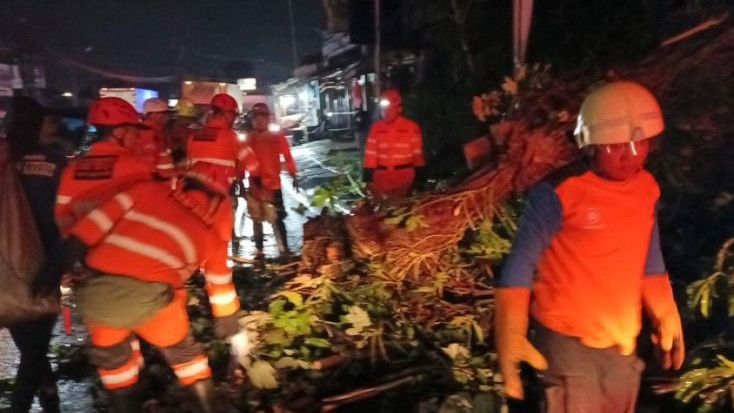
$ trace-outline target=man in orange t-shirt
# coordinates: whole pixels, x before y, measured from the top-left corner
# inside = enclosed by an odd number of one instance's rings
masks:
[[[577,130],[578,144],[586,150],[590,162],[573,166],[532,188],[510,255],[503,268],[496,297],[496,342],[506,395],[511,398],[523,398],[523,391],[517,365],[524,360],[540,371],[540,378],[545,387],[548,413],[600,412],[605,413],[633,413],[644,363],[635,356],[635,344],[641,328],[643,307],[655,325],[655,341],[664,356],[664,367],[681,368],[685,353],[681,323],[661,252],[656,214],[659,189],[654,177],[644,169],[651,139],[661,134],[664,128],[662,113],[656,99],[647,89],[633,82],[615,81],[591,92],[582,105]],[[533,320],[534,337],[533,344],[526,338],[530,315]]]

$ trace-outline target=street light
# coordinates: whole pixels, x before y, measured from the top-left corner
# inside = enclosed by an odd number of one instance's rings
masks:
[[[73,93],[68,91],[67,91],[61,94],[63,95],[60,95],[67,98],[71,98],[73,97]]]

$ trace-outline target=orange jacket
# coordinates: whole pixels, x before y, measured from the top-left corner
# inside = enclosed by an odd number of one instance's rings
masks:
[[[86,264],[90,267],[104,273],[126,276],[149,282],[167,283],[174,288],[183,288],[184,284],[199,267],[205,271],[207,289],[214,316],[219,317],[231,315],[239,309],[240,304],[232,279],[232,270],[226,266],[228,242],[231,232],[232,210],[229,200],[221,198],[210,199],[202,192],[188,192],[172,191],[166,184],[151,182],[138,185],[116,195],[103,205],[93,210],[73,227],[71,233],[91,248],[86,256]]]
[[[153,171],[161,178],[170,178],[176,175],[170,148],[166,134],[164,129],[157,125],[152,124],[150,121],[143,120],[143,124],[150,128],[141,130],[139,135],[137,148],[134,152],[148,163]]]
[[[296,165],[292,156],[290,150],[286,137],[281,134],[274,134],[268,131],[260,133],[253,133],[248,136],[247,141],[252,148],[260,164],[260,173],[255,175],[261,177],[262,188],[274,191],[281,189],[280,174],[282,168],[281,159],[281,155],[285,163],[286,169],[291,176],[295,176],[297,172]]]
[[[383,120],[375,123],[372,127],[368,136],[365,151],[364,168],[370,169],[408,166],[421,167],[425,165],[425,161],[422,149],[423,145],[420,127],[414,122],[400,115],[394,122],[388,122]]]
[[[115,194],[137,183],[152,180],[152,171],[146,162],[115,142],[109,141],[103,141],[93,144],[86,156],[72,160],[62,173],[54,211],[56,222],[63,236],[68,235],[69,228],[80,218]]]
[[[191,135],[188,141],[187,148],[188,166],[190,167],[199,162],[205,162],[222,168],[222,172],[230,178],[230,183],[237,179],[242,179],[246,170],[255,175],[259,173],[259,163],[250,146],[245,142],[239,140],[237,135],[229,126],[223,118],[213,116],[203,128],[198,130]]]

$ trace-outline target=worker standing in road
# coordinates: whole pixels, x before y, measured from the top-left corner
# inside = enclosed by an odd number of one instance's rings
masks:
[[[389,89],[383,93],[380,105],[384,111],[384,118],[373,125],[367,138],[364,162],[365,180],[371,184],[369,186],[374,195],[395,198],[401,198],[409,195],[417,175],[417,170],[425,166],[422,137],[420,127],[414,122],[406,118],[402,114],[403,110],[402,97],[399,91],[394,89]]]
[[[116,195],[103,205],[93,210],[74,226],[64,248],[53,255],[51,268],[68,269],[71,263],[82,259],[94,274],[79,285],[77,293],[79,309],[89,329],[93,347],[90,358],[97,367],[103,386],[109,391],[113,412],[139,412],[140,408],[135,399],[135,387],[143,360],[139,355],[136,335],[160,350],[180,382],[196,400],[201,412],[215,412],[213,388],[207,355],[191,334],[187,312],[187,292],[184,284],[199,268],[205,273],[206,287],[215,321],[215,334],[225,340],[239,331],[237,318],[240,302],[232,280],[232,271],[227,265],[226,254],[230,228],[227,224],[232,218],[228,194],[228,180],[210,172],[211,164],[199,163],[192,168],[174,189],[164,183],[151,182],[138,185]]]
[[[662,352],[664,368],[681,368],[685,353],[681,322],[661,253],[656,208],[659,196],[659,187],[654,177],[644,169],[651,140],[664,131],[663,117],[657,100],[647,89],[634,82],[614,81],[594,90],[585,99],[578,118],[577,141],[586,152],[588,161],[571,167],[557,176],[540,183],[531,190],[510,255],[502,271],[497,292],[496,341],[506,395],[511,398],[523,398],[523,389],[517,365],[524,360],[537,368],[545,390],[548,413],[634,413],[643,364],[635,355],[636,340],[641,328],[641,315],[644,308],[652,320],[655,330],[654,341]],[[526,338],[530,316],[533,320],[533,344]]]
[[[232,190],[234,182],[241,182],[248,171],[251,175],[259,173],[260,166],[258,160],[249,144],[245,140],[244,135],[239,135],[231,128],[239,113],[239,106],[235,99],[227,94],[216,94],[211,101],[211,108],[212,112],[205,123],[204,127],[194,132],[189,139],[187,147],[187,169],[191,169],[200,164],[208,165],[206,169],[213,181],[227,183],[227,188]],[[234,238],[233,247],[235,255],[237,252],[238,240]],[[234,222],[229,222],[231,233],[234,236]],[[234,209],[236,198],[232,198],[231,208]]]
[[[280,178],[282,159],[288,172],[291,177],[294,188],[298,189],[297,169],[286,138],[282,133],[271,132],[269,128],[271,117],[271,113],[267,105],[263,103],[256,103],[251,110],[253,130],[248,136],[247,141],[254,151],[260,164],[260,172],[251,176],[249,189],[247,198],[248,212],[253,220],[253,229],[258,258],[262,258],[264,241],[263,226],[263,221],[268,221],[273,227],[280,256],[285,259],[290,255],[287,239],[287,233],[284,220],[286,216]]]
[[[140,128],[145,127],[141,124],[139,115],[133,106],[124,100],[116,97],[106,97],[95,101],[90,107],[87,121],[92,127],[96,128],[97,140],[85,155],[77,159],[72,160],[62,173],[55,209],[56,222],[63,236],[74,222],[112,196],[133,184],[153,179],[153,174],[149,164],[131,151],[137,145]]]

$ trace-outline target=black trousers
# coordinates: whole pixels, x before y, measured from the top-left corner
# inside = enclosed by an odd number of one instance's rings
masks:
[[[29,411],[35,395],[40,391],[39,400],[45,412],[58,411],[58,396],[55,379],[48,356],[49,345],[52,337],[52,333],[57,317],[53,316],[19,324],[8,328],[15,344],[20,351],[21,357],[11,398],[11,413],[25,413]]]
[[[274,191],[274,197],[273,204],[277,212],[277,216],[275,218],[275,222],[272,222],[273,228],[280,253],[288,252],[287,235],[286,227],[284,221],[287,215],[285,210],[282,190]],[[262,251],[264,243],[263,218],[259,217],[253,217],[253,232],[255,244],[258,250]]]
[[[583,345],[578,338],[562,335],[535,322],[532,342],[548,361],[549,369],[537,373],[544,386],[548,413],[634,413],[640,384],[640,379],[644,364],[635,354],[621,356],[616,347],[604,348],[593,348]]]

